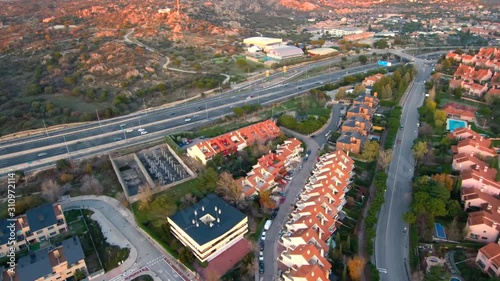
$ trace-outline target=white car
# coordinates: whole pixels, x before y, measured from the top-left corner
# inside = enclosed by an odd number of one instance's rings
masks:
[[[185,122],[188,122],[192,120],[189,118],[185,118]]]
[[[259,261],[263,261],[264,260],[263,251],[260,251],[259,256]]]
[[[198,118],[200,116],[198,115],[194,115],[193,118]]]
[[[261,240],[264,241],[266,238],[266,232],[264,232],[266,231],[262,232],[261,236]]]
[[[148,133],[147,131],[141,131],[141,135],[144,135]]]
[[[329,131],[325,134],[325,137],[329,137],[331,133],[331,130]]]
[[[293,179],[292,178],[291,176],[285,176],[284,178],[289,181]]]
[[[141,128],[137,130],[140,132],[145,131],[145,129]]]
[[[133,132],[133,129],[127,129],[126,132],[129,133]]]

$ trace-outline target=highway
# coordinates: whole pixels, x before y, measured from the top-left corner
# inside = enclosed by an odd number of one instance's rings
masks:
[[[388,170],[388,177],[387,186],[385,194],[385,202],[380,211],[376,230],[375,251],[375,264],[379,270],[382,281],[409,281],[410,272],[408,256],[409,252],[408,246],[409,233],[403,230],[409,226],[403,222],[402,215],[409,210],[409,205],[411,201],[411,181],[413,176],[414,160],[412,154],[413,141],[418,137],[418,129],[417,125],[419,116],[417,109],[421,106],[425,98],[424,87],[424,83],[429,77],[435,62],[430,62],[418,59],[415,59],[415,65],[418,70],[418,74],[409,92],[403,108],[401,123],[405,128],[399,130],[396,138],[401,139],[401,143],[395,145],[393,159]]]
[[[90,150],[102,153],[113,150],[124,145],[128,146],[152,140],[171,132],[195,127],[232,113],[234,107],[238,107],[247,104],[270,104],[287,99],[321,86],[320,81],[324,83],[335,82],[347,75],[378,68],[377,64],[371,64],[303,79],[297,82],[284,82],[285,87],[281,84],[264,88],[260,85],[254,86],[248,90],[232,90],[221,95],[198,100],[174,107],[142,112],[98,122],[91,123],[50,132],[48,136],[41,134],[0,143],[0,177],[8,172],[22,169],[26,171],[45,167],[54,163],[57,159],[68,158],[75,159],[90,154]],[[327,65],[331,63],[327,61],[316,63],[315,67]],[[149,133],[143,135],[137,130],[140,128],[144,129]],[[303,70],[292,75],[300,75],[307,70]]]

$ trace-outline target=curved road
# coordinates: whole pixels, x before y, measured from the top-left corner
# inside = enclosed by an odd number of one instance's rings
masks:
[[[127,210],[120,206],[116,200],[102,196],[104,197],[79,197],[73,198],[68,201],[60,203],[64,210],[77,209],[85,208],[97,211],[104,215],[112,225],[131,245],[138,252],[135,260],[124,262],[124,266],[121,266],[117,269],[112,270],[96,280],[117,281],[125,280],[127,276],[134,273],[147,266],[148,269],[156,274],[162,280],[183,281],[192,280],[192,276],[183,278],[179,274],[176,269],[169,265],[165,259],[168,254],[159,250],[156,245],[141,232],[138,229],[132,214]],[[129,258],[134,258],[134,255],[130,255]]]

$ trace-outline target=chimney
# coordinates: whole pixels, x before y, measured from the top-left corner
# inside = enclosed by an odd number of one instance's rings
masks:
[[[500,213],[500,206],[498,206],[497,209],[497,213]]]
[[[488,170],[488,166],[485,165],[484,170],[484,172],[487,172]]]
[[[487,209],[487,210],[491,210],[492,209],[492,205],[489,203],[488,202]]]
[[[471,125],[468,125],[468,129],[471,129]]]

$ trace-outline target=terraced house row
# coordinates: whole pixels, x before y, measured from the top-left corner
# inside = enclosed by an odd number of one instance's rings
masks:
[[[325,281],[329,280],[331,265],[326,258],[329,249],[328,245],[333,234],[336,230],[340,213],[346,202],[345,195],[352,181],[354,162],[345,152],[339,150],[320,157],[310,177],[308,182],[299,196],[295,209],[291,214],[284,227],[284,233],[279,242],[280,255],[278,260],[280,269],[284,272],[283,279],[290,281],[304,280]]]
[[[476,262],[479,267],[491,276],[500,276],[500,246],[498,243],[498,238],[500,234],[500,200],[497,198],[500,194],[500,182],[497,181],[497,170],[486,163],[492,157],[497,157],[495,150],[491,148],[491,140],[486,138],[469,128],[456,129],[448,136],[459,140],[457,145],[451,148],[454,153],[452,165],[453,169],[460,172],[461,186],[461,199],[468,214],[465,238],[477,242],[489,244],[480,249],[476,258]]]

